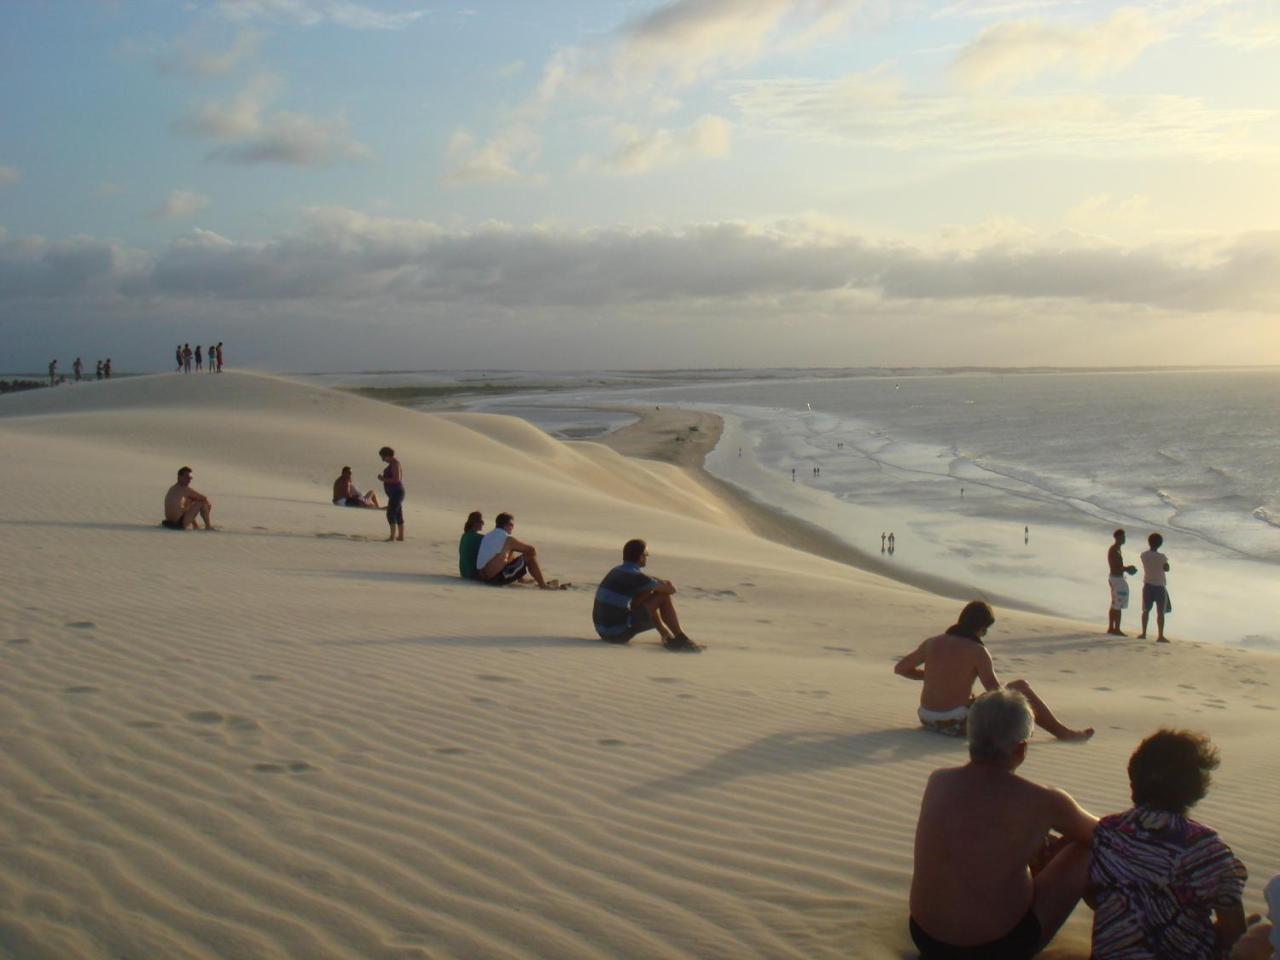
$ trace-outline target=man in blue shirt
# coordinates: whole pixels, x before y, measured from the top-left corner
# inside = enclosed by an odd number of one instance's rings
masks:
[[[700,652],[703,648],[685,635],[681,629],[672,598],[677,588],[669,581],[655,579],[643,571],[648,555],[646,541],[633,538],[624,545],[622,563],[607,574],[597,589],[593,610],[593,622],[598,635],[607,642],[626,643],[637,634],[650,629],[657,629],[665,649],[678,652]]]

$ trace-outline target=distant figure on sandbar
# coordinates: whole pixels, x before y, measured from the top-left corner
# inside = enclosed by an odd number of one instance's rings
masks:
[[[894,669],[898,675],[923,682],[918,713],[920,723],[929,730],[954,736],[965,736],[967,727],[968,709],[974,701],[972,690],[975,681],[980,681],[986,691],[1008,689],[1023,695],[1031,707],[1036,723],[1056,738],[1066,740],[1087,740],[1095,734],[1092,727],[1076,730],[1061,723],[1025,680],[1021,679],[1003,685],[995,673],[990,654],[982,639],[995,620],[991,607],[983,601],[974,600],[964,607],[957,622],[944,633],[926,640],[915,650],[899,660]]]
[[[537,556],[537,550],[534,545],[522,542],[513,536],[514,518],[510,513],[502,512],[496,517],[494,529],[483,536],[476,560],[480,580],[494,586],[504,586],[524,580],[527,574],[532,576],[540,589],[560,589],[559,580],[545,580]]]
[[[223,368],[223,342],[220,340],[216,346],[217,373],[221,373]]]
[[[1206,736],[1183,730],[1162,729],[1144,740],[1129,759],[1128,770],[1133,807],[1126,812],[1101,818],[1093,837],[1088,899],[1093,908],[1092,960],[1210,960],[1226,957],[1247,928],[1242,899],[1248,871],[1214,830],[1187,817],[1188,811],[1207,794],[1211,772],[1219,765],[1218,752]]]
[[[203,350],[202,345],[197,344],[194,351],[195,369],[200,372],[203,372]]]
[[[105,379],[109,380],[112,376],[112,362],[110,356],[104,361],[103,368],[103,374]]]
[[[180,344],[175,347],[175,355],[177,368],[176,372],[183,373],[184,361],[182,347]]]
[[[1164,538],[1158,533],[1153,533],[1148,537],[1149,549],[1140,555],[1144,576],[1140,638],[1146,639],[1150,611],[1153,605],[1156,609],[1157,621],[1157,642],[1165,643],[1169,642],[1164,634],[1165,615],[1172,610],[1167,587],[1167,573],[1170,569],[1167,557],[1159,552]]]
[[[1109,570],[1108,582],[1110,591],[1110,606],[1108,614],[1108,627],[1106,632],[1111,635],[1126,636],[1120,629],[1123,611],[1127,609],[1129,598],[1129,587],[1125,579],[1126,574],[1132,575],[1137,573],[1137,568],[1131,565],[1125,566],[1121,549],[1126,541],[1126,532],[1122,529],[1116,529],[1113,534],[1113,543],[1107,551],[1107,558]]]
[[[215,373],[216,344],[210,344],[207,349],[207,373]]]
[[[1029,526],[1024,526],[1024,544],[1029,544]]]
[[[103,379],[103,361],[101,360],[96,361],[95,378],[97,380]]]
[[[894,533],[890,532],[887,539],[887,548],[890,555],[894,555],[896,548],[896,538]]]
[[[659,633],[663,647],[674,652],[699,652],[704,648],[687,637],[682,630],[673,601],[677,589],[670,581],[653,578],[644,572],[648,554],[646,541],[633,539],[624,544],[622,554],[623,562],[609,571],[599,585],[595,597],[592,616],[595,630],[602,640],[612,643],[626,643],[639,633],[652,629]]]
[[[203,521],[205,530],[212,530],[211,517],[212,502],[189,485],[194,472],[188,465],[178,469],[176,483],[166,492],[164,506],[165,519],[161,523],[167,528],[177,530],[197,530],[196,521],[198,517]]]
[[[881,551],[883,554],[886,550],[886,533],[882,531],[881,538]]]
[[[922,960],[953,960],[957,958],[1005,958],[1020,960],[1033,957],[1051,941],[1085,893],[1090,860],[1089,845],[1098,821],[1062,790],[1039,785],[1014,773],[1025,760],[1033,727],[1032,711],[1023,695],[1008,689],[980,695],[969,711],[969,762],[964,766],[937,770],[928,778],[915,834],[909,929]]]
[[[56,385],[56,379],[57,359],[52,359],[48,365],[48,371],[51,387]]]
[[[405,527],[403,511],[403,503],[406,493],[403,481],[403,469],[392,448],[383,446],[379,451],[379,456],[387,466],[377,477],[384,485],[384,491],[387,497],[386,515],[390,530],[387,542],[404,541]]]
[[[354,484],[351,466],[343,466],[340,475],[334,482],[333,489],[333,504],[339,506],[382,509],[374,490],[362,494]]]
[[[74,382],[81,382],[83,365],[81,358],[77,356],[73,363]]]
[[[478,579],[477,559],[483,536],[481,532],[484,524],[483,515],[478,511],[474,511],[469,514],[464,523],[464,529],[458,544],[459,562],[459,575],[464,579]]]

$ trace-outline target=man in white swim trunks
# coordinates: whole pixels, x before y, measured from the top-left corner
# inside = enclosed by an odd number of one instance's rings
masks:
[[[358,488],[354,485],[351,466],[344,466],[339,477],[334,481],[333,490],[333,504],[339,506],[381,509],[375,490],[371,490],[367,493],[361,494]]]
[[[1093,728],[1073,729],[1061,723],[1025,680],[1019,679],[1003,685],[995,674],[991,657],[981,639],[995,620],[989,604],[975,600],[966,605],[957,622],[943,634],[925,640],[917,649],[903,657],[894,667],[897,675],[924,682],[918,714],[922,726],[934,731],[954,736],[966,736],[968,709],[973,700],[973,683],[979,679],[986,692],[1003,688],[1020,692],[1031,707],[1036,723],[1056,738],[1066,740],[1087,740],[1094,734]]]
[[[1126,636],[1120,629],[1122,613],[1127,607],[1129,598],[1129,588],[1125,578],[1126,574],[1132,575],[1137,573],[1137,566],[1126,566],[1123,559],[1121,549],[1126,541],[1126,532],[1122,529],[1116,529],[1113,534],[1114,541],[1107,553],[1109,572],[1108,580],[1111,598],[1108,619],[1107,633],[1111,635]]]

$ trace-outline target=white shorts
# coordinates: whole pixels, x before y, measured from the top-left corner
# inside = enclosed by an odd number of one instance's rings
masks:
[[[1119,576],[1110,576],[1108,580],[1111,596],[1111,610],[1127,610],[1129,599],[1129,587],[1123,575]]]

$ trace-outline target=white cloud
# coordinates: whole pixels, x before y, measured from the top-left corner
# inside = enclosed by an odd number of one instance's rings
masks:
[[[506,126],[485,143],[479,143],[469,132],[460,130],[451,136],[446,149],[446,163],[445,182],[454,184],[487,183],[530,179],[524,169],[536,159],[542,142],[529,124],[517,121]]]
[[[176,130],[198,138],[217,141],[223,144],[209,151],[208,158],[238,164],[278,163],[299,166],[322,166],[341,161],[362,161],[373,157],[371,149],[350,137],[346,118],[342,115],[326,118],[290,111],[265,112],[267,105],[276,95],[281,83],[270,75],[260,74],[229,100],[205,102],[175,123]]]
[[[258,20],[309,27],[326,24],[360,30],[394,30],[406,27],[424,15],[424,11],[412,11],[397,13],[385,13],[368,6],[344,0],[218,0],[217,7],[226,17],[235,21]]]
[[[1105,20],[1093,24],[1078,26],[1034,20],[1004,22],[988,28],[974,41],[962,49],[952,64],[952,70],[963,83],[972,87],[1009,86],[1031,79],[1051,69],[1059,68],[1090,77],[1122,68],[1135,60],[1146,49],[1166,36],[1165,29],[1142,8],[1129,7],[1118,10]]]
[[[583,166],[587,169],[622,175],[644,174],[659,168],[671,166],[693,158],[725,156],[730,151],[732,128],[728,121],[716,115],[707,115],[685,128],[644,131],[630,125],[622,125],[615,129],[615,137],[619,142],[616,148],[604,158],[585,160]]]
[[[1222,12],[1210,29],[1208,36],[1219,43],[1251,51],[1261,50],[1280,46],[1280,14],[1272,4],[1249,4],[1230,8]]]
[[[22,173],[17,167],[0,165],[0,189],[16,183],[22,179]]]
[[[175,189],[170,191],[168,195],[162,203],[148,214],[150,219],[185,219],[193,216],[207,207],[210,201],[207,196],[189,191]]]
[[[1167,95],[1104,96],[1083,94],[1033,96],[993,95],[977,99],[942,95],[906,95],[893,79],[877,74],[859,74],[829,81],[807,80],[764,81],[738,84],[730,100],[742,113],[742,127],[748,131],[825,141],[843,141],[894,150],[926,149],[956,156],[1002,156],[1050,152],[1094,156],[1170,154],[1209,156],[1276,155],[1280,144],[1266,140],[1266,123],[1275,124],[1280,112],[1266,109],[1214,109],[1198,98]]]
[[[228,46],[221,49],[212,49],[206,40],[193,36],[180,37],[171,42],[158,58],[159,67],[166,72],[185,73],[201,76],[217,76],[229,73],[255,54],[264,36],[260,31],[242,27]]]

